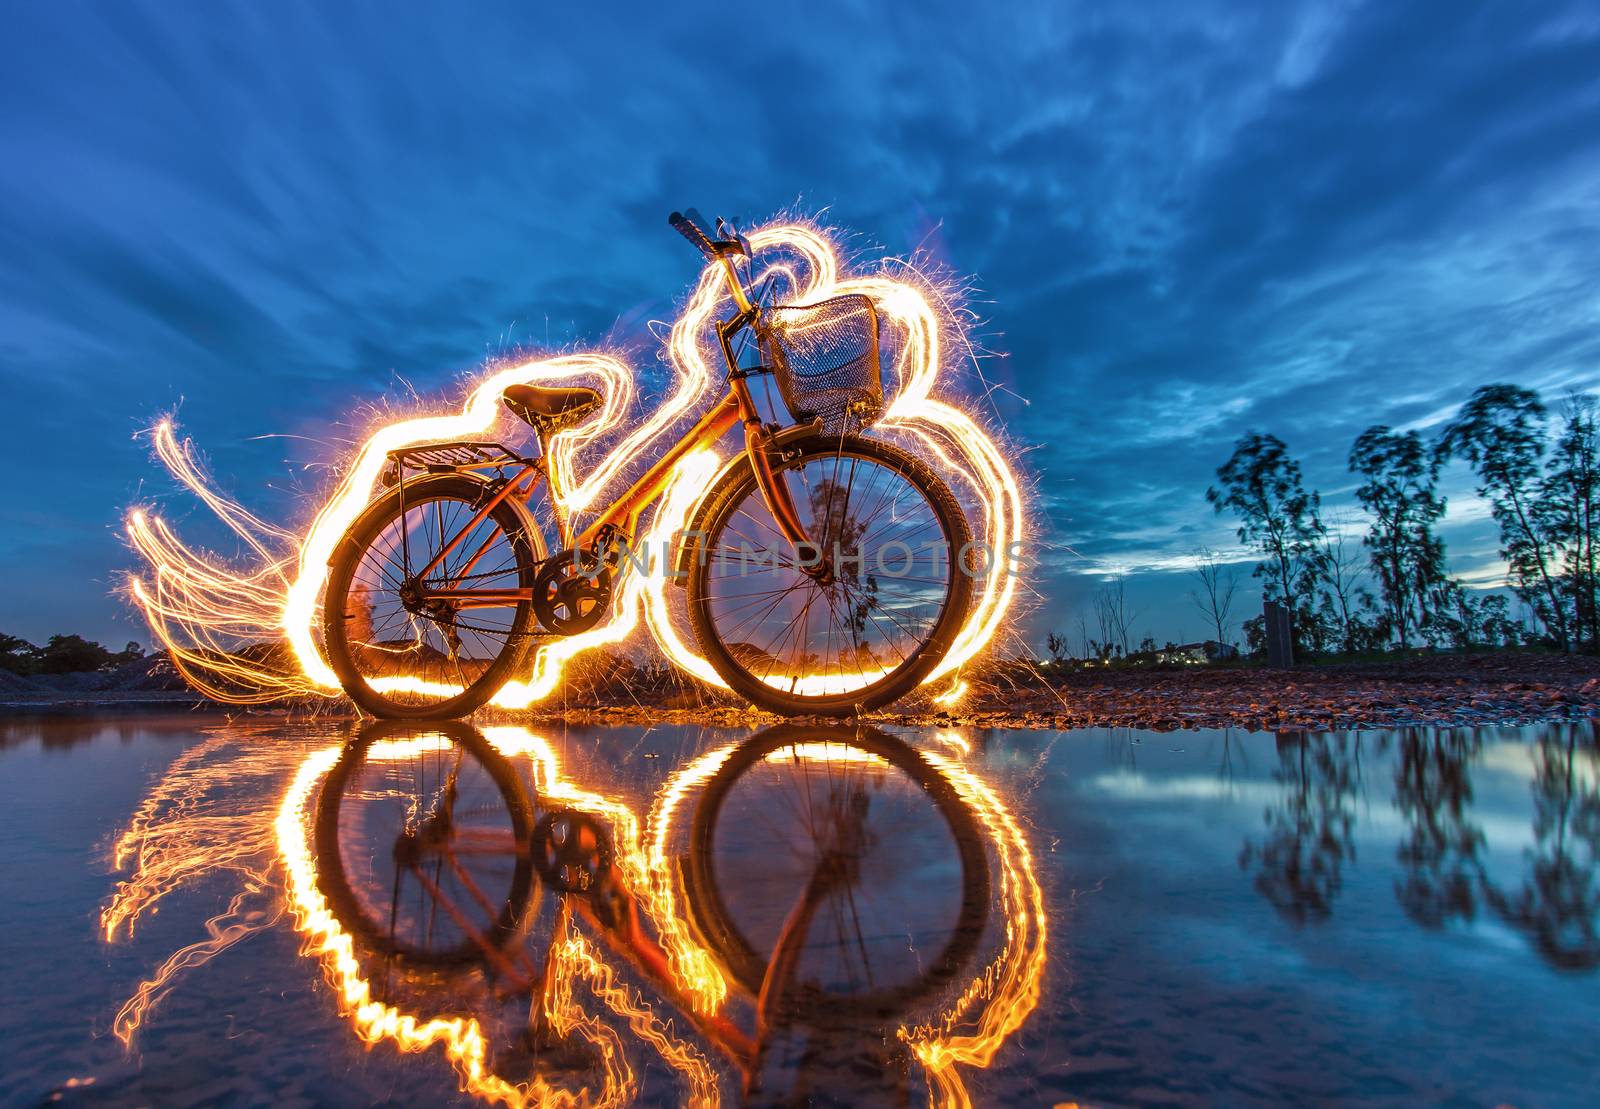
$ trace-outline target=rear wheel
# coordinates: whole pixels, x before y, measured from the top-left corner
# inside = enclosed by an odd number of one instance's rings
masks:
[[[440,475],[408,484],[375,501],[353,524],[332,560],[324,601],[323,628],[328,662],[357,706],[380,718],[438,719],[462,716],[481,706],[510,678],[527,656],[536,622],[530,598],[537,564],[543,557],[543,539],[514,504],[502,502],[483,520],[473,523],[486,494],[486,483],[460,475]],[[425,594],[449,586],[470,590],[528,591],[500,605],[458,603]],[[458,533],[461,538],[424,582],[419,575]]]
[[[376,725],[346,749],[324,781],[315,819],[318,886],[343,927],[370,950],[419,965],[443,968],[484,959],[486,947],[498,948],[517,930],[530,908],[534,864],[528,847],[534,827],[532,797],[513,766],[468,725],[426,725]]]
[[[756,704],[783,714],[820,713],[838,715],[871,710],[900,698],[918,685],[947,653],[968,612],[973,582],[970,531],[963,511],[948,487],[925,462],[887,442],[850,435],[801,440],[773,472],[786,486],[815,550],[799,555],[777,526],[747,461],[740,461],[712,490],[691,534],[688,611],[704,656],[733,689]],[[806,565],[815,556],[822,562],[821,574]]]

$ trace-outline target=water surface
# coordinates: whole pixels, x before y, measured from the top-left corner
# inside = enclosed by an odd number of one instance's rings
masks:
[[[725,1102],[921,1103],[965,1092],[981,1105],[1333,1102],[1576,1105],[1590,1102],[1600,940],[1600,756],[1590,727],[1331,734],[946,731],[887,735],[832,729],[756,735],[709,729],[496,728],[359,734],[353,726],[191,717],[17,721],[0,724],[5,861],[0,1032],[8,1046],[0,1095],[5,1104],[483,1103],[461,1085],[442,1042],[410,1055],[342,1009],[336,989],[357,981],[395,1013],[477,1020],[495,1080],[531,1091],[611,1090],[647,1106],[717,1095]],[[525,969],[565,986],[585,1025],[529,1028],[539,991],[518,979]],[[727,997],[708,1003],[674,942],[707,955]],[[344,891],[317,926],[303,900],[332,889],[322,851],[340,854]],[[516,891],[516,911],[472,920],[472,885]],[[667,954],[661,968],[619,942],[631,905],[644,943]],[[526,848],[498,852],[499,836],[562,855],[552,883]],[[314,949],[330,935],[343,936],[352,959],[343,971]],[[967,1055],[930,1066],[914,1047]],[[446,837],[457,846],[455,879],[438,852]],[[434,873],[441,898],[405,878]],[[345,801],[322,805],[330,780]]]

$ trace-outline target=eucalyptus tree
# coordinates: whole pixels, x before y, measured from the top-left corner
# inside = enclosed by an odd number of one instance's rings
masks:
[[[1551,568],[1554,550],[1541,504],[1546,492],[1540,471],[1545,445],[1545,409],[1535,392],[1512,384],[1493,384],[1479,388],[1443,432],[1435,448],[1436,459],[1463,458],[1471,464],[1479,480],[1478,494],[1488,499],[1501,536],[1501,552],[1508,565],[1511,583],[1563,650],[1570,649],[1571,638],[1561,585]]]
[[[1238,440],[1229,459],[1217,470],[1218,484],[1207,489],[1206,496],[1217,512],[1230,511],[1238,518],[1237,534],[1241,543],[1256,550],[1261,557],[1254,574],[1263,580],[1264,599],[1282,602],[1293,610],[1310,607],[1318,576],[1317,546],[1322,533],[1319,496],[1304,489],[1301,469],[1283,442],[1273,435],[1251,432]]]
[[[1412,630],[1420,631],[1428,624],[1445,579],[1444,548],[1433,527],[1445,512],[1445,501],[1436,492],[1438,464],[1416,432],[1396,432],[1381,424],[1367,429],[1355,442],[1349,458],[1350,470],[1366,479],[1355,494],[1372,519],[1366,541],[1391,629],[1402,648],[1409,646]]]
[[[1596,502],[1600,492],[1600,418],[1593,395],[1572,393],[1562,407],[1562,430],[1550,454],[1535,515],[1550,544],[1561,549],[1561,577],[1571,608],[1573,645],[1600,651],[1600,548],[1600,508]]]

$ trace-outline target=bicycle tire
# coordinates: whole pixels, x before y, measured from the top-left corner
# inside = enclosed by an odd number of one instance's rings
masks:
[[[363,672],[349,638],[349,593],[357,571],[371,546],[397,518],[403,505],[407,512],[430,502],[461,502],[475,513],[487,483],[461,475],[437,475],[414,481],[381,497],[363,511],[340,542],[331,564],[324,596],[322,626],[325,655],[346,694],[364,711],[381,719],[449,719],[464,716],[485,704],[527,659],[536,620],[530,600],[517,604],[504,646],[483,672],[456,695],[414,703],[397,700],[376,688]],[[532,589],[537,564],[543,557],[543,537],[516,505],[502,501],[490,515],[512,544],[520,587]]]
[[[899,988],[844,995],[806,988],[793,997],[794,1013],[804,1021],[891,1016],[946,987],[972,959],[980,943],[990,906],[991,882],[985,839],[970,809],[962,802],[953,785],[908,744],[876,729],[865,728],[841,734],[840,729],[813,725],[779,725],[743,743],[718,769],[703,788],[691,822],[690,849],[681,865],[690,917],[699,935],[716,952],[735,981],[752,997],[759,995],[771,954],[758,952],[730,914],[716,877],[715,850],[717,822],[731,789],[744,774],[775,751],[796,744],[823,742],[844,745],[875,755],[903,773],[919,786],[948,826],[957,848],[962,873],[960,909],[947,942],[918,979]]]
[[[949,650],[969,610],[973,586],[970,527],[961,506],[944,481],[924,461],[885,440],[847,435],[807,437],[786,447],[786,459],[773,468],[778,478],[814,462],[843,458],[862,459],[899,475],[925,499],[942,531],[949,555],[949,580],[939,617],[909,657],[877,681],[838,694],[807,694],[779,689],[741,662],[718,629],[711,602],[711,562],[706,553],[717,550],[723,530],[746,504],[763,502],[748,457],[742,457],[712,488],[688,532],[683,564],[689,568],[688,609],[690,622],[705,658],[729,686],[752,703],[781,715],[858,715],[898,700],[918,686]]]

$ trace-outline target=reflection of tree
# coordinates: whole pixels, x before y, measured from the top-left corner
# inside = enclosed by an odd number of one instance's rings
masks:
[[[1506,922],[1526,932],[1543,958],[1558,968],[1586,970],[1600,965],[1600,936],[1597,932],[1597,918],[1600,914],[1600,789],[1600,750],[1593,730],[1580,751],[1578,728],[1547,731],[1534,752],[1534,846],[1528,850],[1529,872],[1520,891],[1510,896],[1492,886],[1486,886],[1485,899]]]
[[[1475,888],[1483,873],[1479,854],[1484,842],[1483,834],[1466,816],[1473,799],[1469,768],[1481,749],[1481,740],[1470,730],[1460,729],[1430,734],[1415,731],[1402,734],[1395,781],[1396,805],[1410,832],[1400,843],[1396,854],[1405,874],[1395,887],[1397,899],[1408,916],[1425,927],[1438,928],[1453,919],[1472,920],[1476,910]]]
[[[1234,766],[1235,750],[1234,728],[1225,728],[1223,732],[1223,746],[1217,772],[1217,778],[1228,786],[1228,795],[1232,797],[1236,774]],[[1240,761],[1244,763],[1246,771],[1248,771],[1248,747],[1240,746]]]
[[[1354,736],[1284,734],[1277,736],[1279,766],[1273,776],[1285,787],[1283,804],[1265,811],[1266,833],[1259,842],[1247,841],[1239,854],[1240,868],[1255,870],[1254,887],[1287,919],[1299,924],[1327,919],[1341,887],[1342,861],[1354,858],[1353,827],[1353,800],[1360,785],[1359,740]]]

